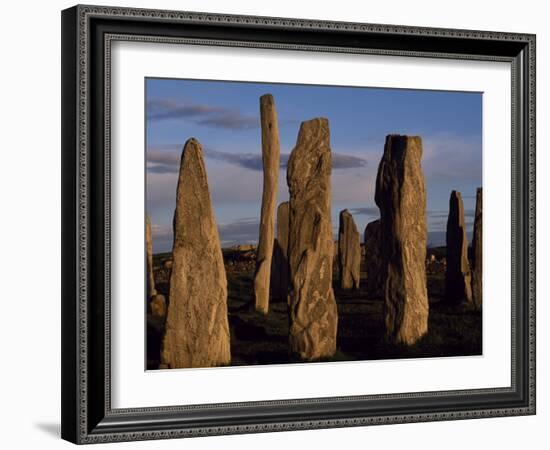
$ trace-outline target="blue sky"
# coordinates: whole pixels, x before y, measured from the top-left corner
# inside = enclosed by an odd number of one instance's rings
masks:
[[[315,117],[325,117],[329,119],[333,160],[332,185],[332,226],[337,228],[339,211],[345,208],[351,210],[361,234],[367,223],[380,216],[374,200],[376,174],[386,135],[396,133],[422,136],[424,153],[422,163],[426,181],[429,243],[437,245],[443,244],[450,191],[455,190],[462,192],[468,230],[472,227],[476,188],[482,184],[482,93],[348,87],[162,79],[147,78],[146,83],[146,107],[147,212],[151,216],[155,252],[171,251],[172,223],[181,150],[186,140],[194,136],[203,146],[213,204],[223,246],[256,242],[262,193],[261,138],[259,123],[259,97],[268,92],[274,96],[279,121],[282,161],[290,153],[295,144],[300,123]],[[284,168],[280,172],[278,202],[289,199]]]

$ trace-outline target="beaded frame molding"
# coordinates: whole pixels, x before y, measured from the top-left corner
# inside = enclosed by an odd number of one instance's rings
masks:
[[[62,12],[62,437],[77,444],[352,426],[535,414],[535,35],[523,34],[280,18],[243,16],[78,5]],[[512,293],[511,386],[500,388],[253,402],[126,409],[112,409],[111,404],[110,314],[110,85],[111,43],[117,40],[259,48],[419,57],[503,61],[511,63],[512,199]]]

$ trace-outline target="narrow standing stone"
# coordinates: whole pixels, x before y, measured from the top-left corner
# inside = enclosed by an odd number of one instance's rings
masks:
[[[273,295],[277,298],[287,300],[289,280],[288,249],[289,227],[289,202],[283,202],[278,206],[277,213],[277,236],[274,249],[272,271],[272,289]]]
[[[368,223],[364,233],[365,255],[366,287],[367,295],[371,297],[379,297],[383,296],[383,290],[385,277],[383,269],[382,256],[382,248],[380,219]]]
[[[482,305],[482,188],[478,187],[476,194],[476,204],[474,224],[472,247],[473,253],[472,288],[472,298],[475,309],[481,309]]]
[[[212,207],[202,149],[198,141],[193,138],[186,141],[182,154],[177,190],[176,207],[174,217],[173,263],[170,279],[170,291],[166,322],[161,351],[161,367],[170,368],[199,367],[226,365],[231,362],[227,304],[227,281],[217,227]]]
[[[153,258],[152,235],[150,217],[146,214],[146,226],[145,230],[146,250],[147,281],[147,296],[149,299],[156,295],[155,283],[153,269]]]
[[[447,263],[445,281],[445,297],[448,302],[453,303],[460,303],[464,301],[468,303],[472,303],[471,281],[471,276],[468,258],[468,244],[465,226],[463,201],[460,192],[452,191],[450,197],[446,236],[446,259]]]
[[[290,195],[290,223],[289,246],[290,278],[289,307],[290,331],[289,340],[291,353],[304,361],[311,361],[332,356],[336,352],[337,310],[332,284],[333,242],[331,219],[331,156],[328,119],[317,118],[302,123],[300,129],[296,145],[289,158],[287,173],[287,179]]]
[[[346,208],[340,212],[339,219],[338,259],[339,272],[340,276],[340,285],[342,289],[359,289],[361,256],[360,236],[352,215]]]
[[[256,311],[264,314],[268,314],[269,304],[270,280],[274,241],[275,213],[280,160],[280,148],[277,115],[272,95],[267,94],[260,97],[260,108],[262,139],[263,183],[263,189],[259,236],[254,283],[255,305]]]
[[[383,268],[385,275],[385,315],[386,333],[393,342],[412,345],[427,333],[429,308],[427,293],[425,265],[427,238],[426,213],[426,195],[423,172],[421,167],[422,149],[422,142],[420,137],[389,135],[386,140],[383,156],[378,169],[375,200],[381,211],[381,228]]]

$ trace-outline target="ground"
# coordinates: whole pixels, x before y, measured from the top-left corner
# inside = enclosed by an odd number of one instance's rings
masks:
[[[360,290],[341,290],[338,286],[338,273],[334,274],[334,288],[337,301],[339,318],[337,340],[337,351],[331,361],[366,360],[429,357],[481,355],[481,312],[475,311],[463,305],[450,306],[441,301],[444,288],[444,272],[436,262],[427,272],[430,309],[428,334],[415,345],[410,347],[389,343],[385,336],[382,298],[368,298],[364,288],[366,274],[362,271]],[[288,321],[286,300],[272,299],[268,316],[264,316],[255,312],[253,306],[254,252],[249,250],[223,249],[228,281],[228,304],[231,341],[232,365],[278,364],[291,362],[288,353]],[[162,321],[153,319],[148,313],[147,322],[147,369],[157,369],[159,361],[160,338],[163,325]],[[170,254],[156,254],[154,258],[154,271],[157,290],[168,298],[169,269],[166,263],[170,258]],[[445,249],[439,248],[429,252],[440,260],[444,255]]]

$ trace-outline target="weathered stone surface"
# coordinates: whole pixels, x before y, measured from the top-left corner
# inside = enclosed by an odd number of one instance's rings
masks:
[[[273,296],[280,299],[287,299],[289,280],[288,249],[289,227],[289,202],[282,202],[277,209],[277,238],[275,239],[273,256],[272,275],[271,279]]]
[[[303,360],[310,361],[332,356],[336,352],[337,310],[332,284],[333,244],[331,217],[331,156],[328,119],[317,118],[302,123],[300,129],[296,145],[290,156],[287,171],[287,179],[290,195],[290,216],[289,255],[290,281],[289,301],[290,329],[289,341],[291,354]]]
[[[178,182],[174,226],[173,260],[170,281],[169,301],[161,352],[161,365],[171,368],[198,367],[226,365],[230,363],[230,342],[227,306],[227,282],[218,232],[212,207],[202,149],[198,141],[192,138],[186,142],[182,155]]]
[[[482,306],[482,189],[481,187],[477,189],[476,196],[476,204],[474,224],[472,247],[473,252],[472,285],[472,296],[473,304],[476,309],[480,309]]]
[[[420,137],[389,135],[386,139],[384,153],[378,169],[375,200],[380,209],[381,215],[380,219],[383,268],[385,275],[384,293],[385,301],[385,322],[387,335],[393,342],[411,345],[427,333],[429,308],[427,293],[425,265],[427,240],[426,209],[426,195],[423,171],[421,166],[422,150],[422,142]]]
[[[165,318],[166,312],[166,303],[164,295],[158,293],[151,297],[150,305],[151,315],[156,318],[161,318],[161,319]]]
[[[260,99],[260,113],[262,137],[263,186],[259,236],[254,283],[255,305],[256,311],[264,314],[268,314],[269,302],[271,267],[273,254],[276,199],[277,195],[280,159],[280,148],[277,115],[274,100],[271,94],[265,94]]]
[[[371,297],[382,297],[384,284],[384,267],[382,259],[382,247],[380,219],[368,223],[364,232],[365,256],[366,284],[367,295]]]
[[[359,289],[361,256],[360,236],[352,215],[346,208],[340,212],[339,218],[338,261],[340,280],[340,285],[342,289]]]
[[[255,246],[257,245],[249,244],[240,244],[242,245],[237,245],[230,247],[234,250],[239,251],[255,251],[257,247]]]
[[[464,210],[463,203],[460,192],[452,191],[450,197],[446,236],[446,256],[447,262],[445,280],[445,300],[451,303],[472,302],[471,281],[471,276],[468,258],[468,244],[464,219]]]
[[[155,283],[153,271],[153,258],[152,235],[150,217],[146,215],[145,239],[146,241],[146,255],[147,277],[147,298],[150,299],[156,294]]]

